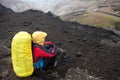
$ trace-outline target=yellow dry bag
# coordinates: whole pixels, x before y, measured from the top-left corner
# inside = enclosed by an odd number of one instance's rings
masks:
[[[32,75],[34,68],[33,67],[33,63],[32,52],[31,43],[32,39],[30,34],[29,33],[24,31],[21,31],[19,32],[13,37],[11,45],[11,55],[12,59],[13,69],[17,76],[20,77],[26,77]]]

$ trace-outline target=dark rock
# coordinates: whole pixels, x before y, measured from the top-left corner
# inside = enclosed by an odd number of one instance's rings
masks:
[[[78,52],[77,54],[76,52],[76,57],[81,57],[82,56],[82,52]]]
[[[60,43],[56,43],[55,45],[60,46],[63,44],[59,42]]]
[[[62,32],[67,34],[69,32],[66,31],[64,31]]]
[[[28,26],[32,24],[32,22],[25,21],[23,25],[26,26]]]
[[[111,40],[107,39],[103,39],[103,41],[102,39],[100,43],[107,46],[112,47],[114,47],[118,45],[118,46],[120,46]]]
[[[67,41],[70,43],[73,43],[73,41],[71,40]]]
[[[88,74],[88,72],[78,68],[76,69],[68,69],[67,74],[66,72],[65,80],[102,80],[99,78],[95,77]]]
[[[53,13],[49,11],[48,13],[47,11],[47,15],[51,16],[55,15]]]
[[[83,41],[86,41],[88,39],[84,38],[83,37]]]
[[[120,41],[120,37],[119,39],[116,35],[111,35],[110,37],[114,43],[118,43],[116,42]]]

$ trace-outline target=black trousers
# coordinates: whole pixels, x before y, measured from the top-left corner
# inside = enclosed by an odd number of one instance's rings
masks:
[[[55,58],[57,57],[52,57],[54,58],[43,58],[44,62],[44,64],[43,69],[52,68],[53,67],[55,63]]]

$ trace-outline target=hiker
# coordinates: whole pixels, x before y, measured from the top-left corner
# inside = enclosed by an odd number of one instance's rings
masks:
[[[33,44],[32,43],[33,50],[32,48],[33,52],[33,64],[35,69],[44,69],[50,67],[55,67],[57,63],[57,61],[55,59],[57,55],[57,47],[51,42],[45,42],[45,39],[47,35],[47,33],[42,31],[36,31],[32,34]]]
[[[31,34],[27,33],[29,32],[23,31],[19,31],[21,32],[16,33],[12,40],[11,45],[11,57],[12,61],[13,69],[15,73],[18,77],[27,77],[33,74],[34,70],[36,72],[42,69],[48,69],[46,68],[56,67],[58,62],[60,62],[60,55],[62,55],[62,53],[65,53],[63,49],[61,48],[56,47],[52,42],[45,42],[45,39],[47,35],[48,34],[42,31],[35,31],[32,35],[32,36],[31,38]],[[32,45],[31,43],[32,41]]]

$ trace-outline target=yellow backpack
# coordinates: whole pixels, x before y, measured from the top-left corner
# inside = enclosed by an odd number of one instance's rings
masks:
[[[32,44],[31,40],[32,41],[31,35],[27,32],[23,31],[18,32],[14,37],[13,37],[11,45],[11,54],[13,69],[14,71],[18,77],[26,77],[32,75],[33,71],[34,71],[33,62],[32,51],[32,47],[31,42]]]

